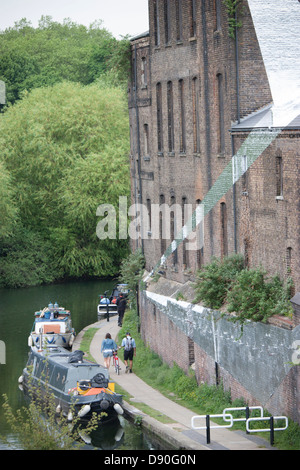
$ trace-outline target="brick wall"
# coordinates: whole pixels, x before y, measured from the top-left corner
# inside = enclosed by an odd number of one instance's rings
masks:
[[[198,384],[205,383],[212,385],[217,384],[216,363],[218,364],[218,380],[223,386],[225,390],[230,391],[232,399],[243,398],[249,406],[262,406],[274,415],[284,415],[289,417],[300,424],[300,367],[289,365],[292,358],[292,344],[299,335],[299,327],[278,327],[271,324],[267,325],[250,323],[244,326],[244,331],[242,335],[239,328],[215,312],[204,309],[200,310],[188,304],[177,302],[155,294],[143,292],[141,299],[141,333],[145,343],[153,350],[171,367],[176,362],[186,373],[189,369],[190,363],[190,348],[192,340],[195,361],[193,366]]]

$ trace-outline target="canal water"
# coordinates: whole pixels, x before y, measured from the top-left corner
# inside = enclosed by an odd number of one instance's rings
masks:
[[[3,415],[3,394],[7,394],[12,410],[16,410],[27,404],[18,386],[18,380],[27,361],[28,355],[28,337],[32,327],[34,318],[34,312],[43,308],[49,304],[55,302],[71,311],[73,327],[78,334],[86,326],[97,321],[97,308],[98,296],[106,290],[111,290],[115,283],[114,281],[91,281],[79,281],[60,284],[22,289],[0,289],[0,339],[5,345],[5,363],[0,362],[0,436],[6,436],[17,447],[16,436],[12,435]],[[91,445],[87,444],[84,448],[96,448],[106,450],[116,449],[129,450],[144,450],[155,448],[153,443],[143,434],[141,430],[122,418],[110,424],[100,426],[91,436]],[[4,445],[0,438],[0,449],[5,449]]]

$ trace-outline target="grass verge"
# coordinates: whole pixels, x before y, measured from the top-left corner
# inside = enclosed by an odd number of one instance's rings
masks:
[[[135,374],[139,376],[142,380],[172,400],[191,410],[199,415],[214,414],[222,413],[224,408],[233,407],[242,407],[247,405],[243,399],[231,400],[230,392],[224,391],[222,386],[210,386],[206,384],[198,385],[193,370],[186,374],[176,363],[171,367],[164,363],[161,358],[148,347],[144,343],[138,331],[138,323],[139,319],[134,311],[127,311],[124,318],[123,325],[118,334],[117,342],[119,345],[128,330],[136,341],[137,351],[133,366]],[[300,426],[296,423],[290,420],[288,430],[275,432],[275,441],[274,446],[282,450],[300,450]],[[89,360],[94,361],[89,352],[90,344],[97,329],[91,327],[85,333],[81,342],[80,348],[89,355]],[[156,411],[144,404],[139,403],[134,405],[145,413],[162,422],[171,422],[168,417],[158,415]],[[245,431],[245,423],[234,423],[233,430],[241,430]],[[115,390],[124,395],[124,401],[131,401],[127,392],[120,389]],[[255,435],[267,440],[268,433],[255,433]],[[267,423],[261,422],[256,427],[267,427]],[[244,415],[236,412],[234,417],[241,417]],[[220,424],[224,424],[222,420],[219,420]],[[264,414],[268,417],[268,412]]]

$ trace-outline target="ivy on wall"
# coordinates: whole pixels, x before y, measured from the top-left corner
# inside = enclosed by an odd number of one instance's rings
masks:
[[[223,2],[226,8],[226,11],[228,15],[228,24],[229,36],[234,39],[235,38],[235,34],[236,28],[238,28],[242,26],[242,22],[237,20],[237,14],[236,16],[238,6],[241,2],[241,0],[223,0]]]

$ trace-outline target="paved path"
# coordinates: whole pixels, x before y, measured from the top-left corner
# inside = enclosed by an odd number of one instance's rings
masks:
[[[205,450],[260,450],[273,449],[269,445],[267,441],[241,431],[232,431],[226,428],[218,429],[211,429],[211,444],[206,444],[206,430],[193,430],[191,427],[191,420],[195,413],[185,408],[164,396],[160,393],[149,386],[133,373],[125,374],[125,365],[121,360],[121,374],[117,375],[111,365],[110,372],[111,380],[117,383],[133,397],[130,400],[130,404],[138,408],[138,403],[141,402],[169,417],[175,422],[171,424],[165,424],[157,423],[163,432],[172,434],[178,436],[179,431],[185,444],[190,443],[190,448]],[[98,328],[90,346],[90,352],[96,362],[103,364],[103,357],[100,351],[102,341],[105,337],[106,333],[110,333],[112,338],[116,338],[119,330],[116,317],[112,317],[109,322],[102,320],[84,329],[77,338],[73,350],[77,348],[83,332],[90,327]],[[201,426],[205,426],[205,420],[202,421]],[[123,349],[119,356],[123,357]],[[200,425],[200,420],[196,423]]]

